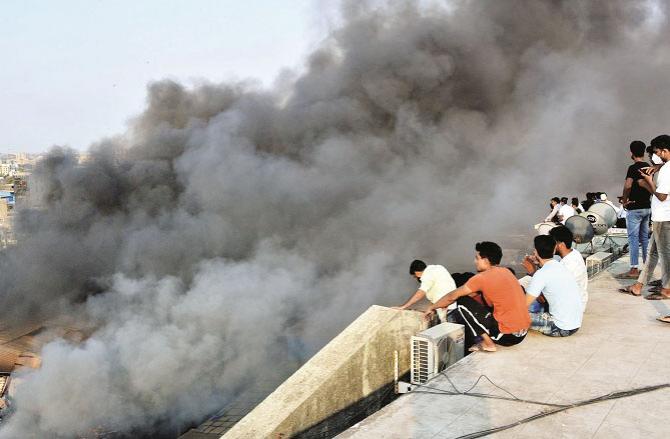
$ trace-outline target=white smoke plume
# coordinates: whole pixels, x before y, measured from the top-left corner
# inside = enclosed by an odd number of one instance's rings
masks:
[[[242,83],[186,87],[168,80],[149,85],[147,107],[124,134],[92,146],[93,161],[79,167],[68,149],[54,147],[31,186],[40,194],[42,208],[22,211],[18,226],[19,245],[1,256],[0,309],[16,320],[74,313],[98,329],[80,345],[60,340],[45,345],[42,369],[25,374],[15,401],[16,412],[0,430],[0,438],[76,437],[99,427],[124,433],[171,430],[203,417],[260,376],[284,376],[371,304],[398,304],[411,290],[407,264],[416,257],[453,267],[468,268],[475,243],[525,229],[544,213],[548,197],[618,186],[626,168],[628,142],[666,132],[670,114],[668,1],[451,1],[447,7],[403,2],[343,4],[341,24],[307,60],[306,72],[278,89],[262,89]]]

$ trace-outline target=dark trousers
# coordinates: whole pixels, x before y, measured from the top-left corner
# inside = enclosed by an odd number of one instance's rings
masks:
[[[457,299],[457,318],[461,324],[465,325],[465,344],[467,348],[476,342],[476,338],[485,333],[489,335],[496,344],[504,346],[511,346],[519,343],[525,338],[526,332],[518,335],[500,333],[498,323],[493,316],[493,309],[468,296],[464,296]]]

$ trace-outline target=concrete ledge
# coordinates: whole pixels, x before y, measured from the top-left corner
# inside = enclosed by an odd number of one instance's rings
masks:
[[[419,311],[398,311],[378,306],[372,306],[290,377],[251,412],[222,437],[227,438],[287,438],[308,430],[319,423],[321,429],[328,429],[328,419],[333,415],[344,411],[360,401],[375,395],[384,394],[383,388],[393,382],[394,374],[394,350],[399,352],[399,369],[401,375],[407,372],[410,366],[409,338],[427,326]],[[339,429],[340,421],[333,421]]]
[[[586,263],[588,276],[591,277],[596,274],[606,269],[612,263],[614,259],[614,254],[607,252],[598,252],[586,258]]]

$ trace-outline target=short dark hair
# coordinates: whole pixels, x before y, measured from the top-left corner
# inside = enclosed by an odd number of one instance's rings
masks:
[[[655,137],[650,143],[651,147],[654,149],[661,149],[670,150],[670,136],[665,134]]]
[[[566,197],[562,197],[560,201],[563,203],[567,204],[568,198]]]
[[[573,235],[569,228],[565,226],[559,226],[553,228],[549,230],[549,235],[554,238],[557,243],[564,243],[567,248],[571,248],[573,240]]]
[[[577,197],[573,197],[571,200],[571,204],[577,206],[579,205],[579,202]]]
[[[409,274],[413,275],[417,272],[423,272],[427,266],[426,263],[420,260],[415,260],[410,264],[409,273]]]
[[[646,147],[645,143],[639,140],[636,140],[630,143],[630,151],[634,157],[643,157],[645,153],[646,149]]]
[[[484,241],[476,244],[475,249],[479,254],[481,258],[487,258],[492,265],[498,265],[502,258],[503,253],[501,247],[497,244],[493,242]]]
[[[534,238],[534,246],[540,258],[545,259],[549,259],[553,257],[555,249],[556,243],[555,239],[549,235],[539,235]]]
[[[558,197],[555,197],[551,198],[551,201],[554,201],[558,203],[560,202],[560,199]]]

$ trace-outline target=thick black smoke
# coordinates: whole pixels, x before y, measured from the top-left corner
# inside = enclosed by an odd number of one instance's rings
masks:
[[[307,357],[370,304],[397,304],[410,290],[406,266],[416,256],[452,267],[468,266],[474,242],[524,230],[541,216],[548,196],[617,187],[626,165],[628,142],[667,131],[670,62],[667,2],[589,1],[451,1],[448,8],[399,2],[388,5],[351,3],[343,6],[343,23],[307,60],[306,71],[288,87],[270,91],[243,84],[204,85],[191,89],[167,80],[149,85],[147,108],[124,134],[92,146],[92,161],[78,166],[71,150],[54,148],[35,177],[32,187],[40,208],[22,211],[17,226],[19,245],[1,258],[0,307],[17,320],[75,313],[99,329],[79,346],[58,340],[43,348],[43,368],[27,375],[18,390],[16,414],[0,432],[0,437],[70,437],[99,426],[126,432],[162,421],[180,424],[205,415],[257,376],[282,375]]]

